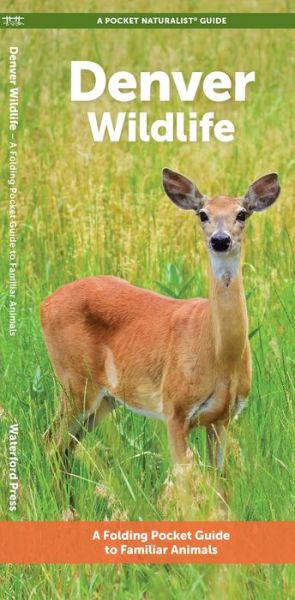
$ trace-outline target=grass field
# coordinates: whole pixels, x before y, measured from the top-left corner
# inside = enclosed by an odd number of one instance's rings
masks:
[[[41,438],[58,406],[58,387],[43,344],[38,313],[40,301],[59,286],[82,276],[104,273],[118,275],[138,285],[159,291],[166,287],[172,295],[186,297],[207,295],[206,254],[195,217],[176,210],[162,194],[161,170],[164,165],[188,174],[205,194],[242,194],[257,176],[275,169],[281,176],[282,192],[277,204],[265,214],[253,216],[247,226],[244,273],[250,323],[254,376],[249,405],[238,422],[232,424],[229,437],[226,480],[222,484],[226,504],[222,506],[224,517],[237,520],[294,520],[294,370],[295,364],[294,319],[294,166],[294,31],[170,31],[69,31],[2,31],[1,48],[7,78],[9,45],[19,44],[20,127],[18,131],[19,152],[17,338],[8,339],[7,200],[3,195],[1,282],[1,366],[3,370],[0,421],[0,463],[3,478],[0,490],[0,519],[56,520],[63,513],[52,492],[52,476]],[[89,107],[69,102],[69,60],[88,59],[102,63],[109,74],[122,69],[137,73],[142,70],[181,70],[187,75],[193,70],[256,71],[256,84],[250,86],[246,104],[231,102],[214,106],[202,98],[193,109],[201,113],[214,109],[218,118],[229,118],[236,124],[236,141],[227,145],[219,142],[190,144],[92,143],[86,114]],[[165,482],[171,468],[164,425],[120,410],[80,443],[74,460],[72,480],[80,519],[209,519],[218,516],[220,482],[203,467],[196,467],[192,502],[181,510],[165,494]],[[3,566],[0,572],[1,598],[32,599],[94,598],[142,599],[164,598],[281,599],[295,598],[295,575],[293,566],[201,566],[45,566]],[[21,486],[17,513],[9,513],[7,495],[7,437],[9,425],[17,419],[19,426],[19,475]],[[193,108],[174,99],[165,106],[155,98],[150,105],[150,114],[158,119],[167,110],[189,112]],[[138,101],[124,108],[105,96],[100,104],[91,106],[93,110],[145,110]],[[202,463],[206,462],[204,432],[197,429],[191,437],[191,446]],[[1,134],[3,177],[7,179],[7,119]],[[1,87],[1,106],[8,107],[7,88]],[[6,8],[30,10],[20,2],[11,4]],[[262,3],[251,2],[250,10],[263,10]],[[277,10],[291,10],[287,3],[277,2]],[[214,2],[216,11],[227,8],[224,2]],[[47,11],[57,10],[56,2],[48,2]],[[82,10],[98,10],[91,1]],[[170,11],[185,8],[176,1]],[[68,10],[64,3],[59,3],[59,10]],[[140,10],[152,10],[149,2]],[[204,1],[197,10],[206,10]]]

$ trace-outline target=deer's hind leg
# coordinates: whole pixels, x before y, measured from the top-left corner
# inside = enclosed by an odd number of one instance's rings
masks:
[[[45,433],[44,436],[51,462],[55,483],[56,495],[60,495],[62,485],[58,472],[62,471],[64,475],[63,481],[66,483],[66,490],[69,496],[71,508],[75,507],[71,483],[71,473],[74,455],[74,451],[77,444],[87,432],[92,430],[114,407],[114,401],[105,395],[105,391],[97,386],[89,385],[85,385],[85,390],[78,395],[70,392],[62,391],[59,410],[51,425]]]
[[[224,462],[224,458],[226,443],[226,434],[227,422],[218,421],[214,423],[207,426],[207,445],[210,465],[217,468],[221,473],[223,470]]]
[[[105,417],[116,408],[116,404],[115,399],[108,395],[103,395],[99,407],[94,409],[93,412],[89,412],[84,422],[84,426],[83,428],[85,432],[90,432],[94,430],[96,426],[98,426]]]
[[[81,415],[81,399],[73,395],[70,391],[63,389],[61,393],[59,409],[51,424],[45,432],[43,437],[46,445],[46,449],[50,464],[53,476],[54,494],[59,504],[63,504],[63,492],[65,491],[70,500],[70,507],[73,511],[74,503],[71,482],[71,474],[73,459],[73,455],[76,444],[81,434],[83,422]]]

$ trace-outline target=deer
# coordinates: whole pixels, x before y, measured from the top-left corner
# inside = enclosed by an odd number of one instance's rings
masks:
[[[101,275],[87,277],[64,285],[41,303],[41,319],[45,343],[56,375],[61,385],[60,408],[46,435],[47,440],[53,440],[60,456],[74,448],[81,433],[93,430],[116,407],[122,405],[140,415],[160,419],[166,424],[172,460],[177,465],[191,464],[193,456],[188,444],[189,432],[200,425],[207,429],[208,459],[213,468],[222,470],[227,427],[233,418],[238,415],[244,406],[251,389],[251,355],[248,332],[248,320],[242,274],[242,247],[246,221],[253,213],[264,211],[275,202],[280,192],[279,178],[275,172],[267,174],[252,182],[245,195],[232,197],[224,195],[209,197],[203,195],[192,181],[183,175],[168,168],[163,168],[163,188],[169,199],[180,209],[193,211],[199,220],[208,256],[209,298],[177,299],[135,286],[118,277]]]

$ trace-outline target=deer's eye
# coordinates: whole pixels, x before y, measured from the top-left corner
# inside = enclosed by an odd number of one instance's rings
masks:
[[[201,221],[202,222],[204,223],[209,221],[209,218],[206,212],[204,211],[200,211],[199,213],[199,217]]]
[[[246,211],[241,211],[237,214],[236,219],[237,221],[244,222],[246,218],[247,214]]]

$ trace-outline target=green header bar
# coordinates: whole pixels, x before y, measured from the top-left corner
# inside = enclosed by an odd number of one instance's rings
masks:
[[[0,13],[0,29],[110,29],[114,28],[121,29],[153,29],[157,28],[176,29],[207,29],[212,28],[223,29],[287,29],[295,27],[295,13],[173,13],[168,13]]]

